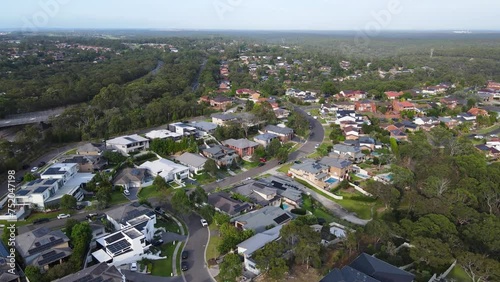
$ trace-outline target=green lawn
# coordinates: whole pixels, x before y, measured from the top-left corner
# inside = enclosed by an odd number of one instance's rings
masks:
[[[293,163],[289,164],[285,164],[278,169],[277,171],[287,174],[291,166],[293,166]]]
[[[65,153],[65,155],[72,155],[76,154],[77,148],[70,150]]]
[[[206,184],[214,182],[216,179],[216,178],[212,176],[207,173],[202,173],[204,174],[196,175],[195,177],[196,181],[200,184]]]
[[[111,206],[127,202],[129,201],[123,194],[121,191],[113,191],[112,195],[111,196],[111,200],[110,204]]]
[[[155,185],[150,185],[152,186],[144,187],[142,188],[138,195],[139,198],[143,198],[148,199],[157,197],[161,196],[161,192],[159,191],[157,191],[157,189]]]
[[[333,144],[330,142],[322,142],[324,143],[320,144],[319,148],[316,149],[315,152],[308,156],[310,158],[315,158],[322,157],[322,155],[318,152],[321,151],[328,152],[328,146],[330,146]]]
[[[472,281],[463,268],[458,265],[456,265],[447,277],[448,278],[452,278],[459,282],[470,282]]]
[[[163,244],[160,249],[161,249],[161,256],[165,256],[168,258],[164,259],[158,260],[153,261],[153,265],[152,269],[151,274],[157,276],[170,277],[173,272],[172,267],[172,257],[175,249],[175,245],[171,242],[169,243]]]
[[[490,133],[492,131],[496,130],[500,128],[500,123],[498,123],[490,127],[484,128],[474,131],[473,131],[470,133],[478,134],[482,135]]]
[[[212,258],[217,258],[220,254],[217,249],[217,246],[220,244],[221,238],[217,235],[214,236],[214,232],[218,234],[218,228],[215,223],[213,223],[209,226],[211,233],[211,234],[206,254],[206,259],[208,260]]]
[[[185,242],[182,242],[180,246],[179,247],[177,255],[176,262],[177,273],[181,273],[182,269],[181,271],[182,252],[183,248],[184,248]]]
[[[322,218],[326,220],[329,223],[334,221],[335,217],[331,214],[322,209],[321,210],[321,206],[314,206],[313,208],[312,200],[310,196],[303,194],[302,198],[303,200],[303,208],[309,211],[315,216],[318,218]],[[317,205],[321,205],[318,202]]]
[[[258,167],[259,163],[260,162],[254,162],[242,161],[242,165],[241,166],[246,169],[249,170],[253,168]]]
[[[175,233],[181,234],[179,227],[175,221],[174,220],[166,219],[159,219],[161,220],[157,220],[156,227],[157,228],[164,227],[166,230],[167,231]]]

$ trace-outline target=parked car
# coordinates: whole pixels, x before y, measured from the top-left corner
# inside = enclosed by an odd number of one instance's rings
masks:
[[[38,164],[38,167],[42,167],[46,165],[46,162],[42,161]]]
[[[267,161],[266,158],[260,158],[260,162],[263,163],[265,163]]]
[[[131,263],[130,267],[130,271],[134,271],[133,272],[137,271],[137,263],[133,262],[135,263]]]
[[[164,243],[163,239],[158,239],[160,240],[154,240],[152,243],[153,246],[159,246],[163,244]]]
[[[86,206],[82,205],[77,205],[76,208],[78,210],[80,210],[84,208]]]
[[[261,162],[257,165],[260,167],[264,166],[266,164],[262,162]]]
[[[208,222],[204,219],[201,219],[200,221],[203,227],[208,226]]]
[[[294,161],[295,164],[301,164],[302,162],[298,160]]]
[[[98,213],[91,213],[87,215],[86,218],[87,219],[89,220],[99,215]]]
[[[22,176],[20,176],[16,178],[16,182],[19,183],[21,183],[24,179],[24,177]]]
[[[182,254],[182,259],[187,259],[188,257],[188,251],[183,251]]]
[[[128,190],[124,190],[123,193],[125,196],[130,196],[130,191]]]
[[[51,221],[50,220],[49,218],[37,218],[39,219],[35,219],[33,222],[33,224],[39,224],[47,222]]]
[[[59,219],[69,218],[71,215],[69,214],[60,214],[56,217]]]
[[[39,167],[33,167],[31,170],[31,172],[34,172],[32,173],[37,172],[38,168]]]
[[[153,210],[155,210],[155,212],[160,214],[163,215],[165,214],[165,212],[161,207],[157,207]]]
[[[189,267],[188,268],[188,263],[185,261],[184,260],[181,264],[181,267],[182,271],[187,271]]]

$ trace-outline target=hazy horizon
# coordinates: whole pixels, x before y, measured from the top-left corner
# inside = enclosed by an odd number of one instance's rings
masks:
[[[463,0],[459,1],[443,0],[437,3],[430,0],[359,0],[355,2],[348,2],[337,0],[318,0],[305,3],[297,0],[276,0],[272,1],[258,0],[195,0],[180,2],[153,0],[136,1],[126,0],[121,1],[115,0],[102,1],[92,0],[83,1],[77,0],[27,0],[4,3],[0,15],[0,29],[9,30],[82,29],[123,29],[181,30],[296,31],[363,31],[370,35],[383,31],[450,31],[459,30],[482,31],[500,31],[500,25],[487,19],[497,18],[500,7],[500,1],[480,0],[473,2]]]

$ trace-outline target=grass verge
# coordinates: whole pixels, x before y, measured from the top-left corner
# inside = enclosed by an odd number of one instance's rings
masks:
[[[217,258],[220,254],[217,249],[217,247],[220,243],[221,239],[218,234],[218,228],[215,223],[213,223],[209,226],[211,233],[211,234],[207,249],[206,255],[206,259],[208,262],[208,260],[213,258]]]

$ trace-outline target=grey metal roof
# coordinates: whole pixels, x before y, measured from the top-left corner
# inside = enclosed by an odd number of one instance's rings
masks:
[[[347,167],[351,165],[353,163],[349,161],[344,159],[339,159],[327,157],[325,157],[321,159],[320,162],[321,163],[328,166],[333,167],[340,168],[342,169]]]
[[[293,134],[293,129],[286,127],[282,127],[274,125],[267,125],[264,129],[266,132],[282,134],[286,135],[291,134]]]
[[[238,118],[234,115],[230,114],[224,114],[216,113],[211,115],[212,118],[220,119],[224,121],[234,120]]]
[[[365,253],[363,253],[355,259],[349,266],[353,268],[372,277],[381,281],[396,282],[412,282],[416,276],[406,271],[400,269],[388,263]]]
[[[254,140],[257,140],[268,141],[279,137],[275,134],[271,133],[263,133],[265,134],[261,134],[254,137]]]
[[[247,139],[242,138],[240,139],[229,139],[225,141],[222,143],[236,148],[243,149],[249,148],[252,147],[257,147],[259,144],[255,142],[251,141]]]
[[[200,167],[204,165],[207,160],[207,159],[196,154],[186,152],[180,156],[176,158],[179,162],[185,165],[196,167]]]

